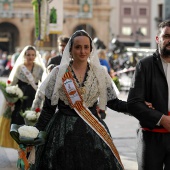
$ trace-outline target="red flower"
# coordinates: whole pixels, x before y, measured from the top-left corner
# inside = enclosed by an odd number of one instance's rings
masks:
[[[36,113],[40,112],[40,108],[36,108],[35,111]]]
[[[11,84],[11,81],[9,80],[7,80],[7,84]]]

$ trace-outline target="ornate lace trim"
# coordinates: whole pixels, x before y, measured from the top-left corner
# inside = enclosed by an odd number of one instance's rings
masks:
[[[87,77],[85,82],[84,85],[86,92],[86,93],[82,95],[84,102],[87,107],[92,107],[95,102],[99,99],[99,106],[101,109],[105,109],[105,107],[108,99],[109,100],[116,98],[116,94],[112,86],[112,81],[110,77],[102,67],[98,68],[93,68],[91,65],[90,68],[87,74]],[[62,87],[62,81],[61,83],[62,76],[61,78],[62,75],[58,75],[59,67],[55,67],[57,68],[54,68],[48,77],[45,83],[42,83],[46,85],[41,89],[45,89],[45,93],[46,97],[50,99],[52,105],[56,105],[58,102],[59,97],[66,105],[69,105],[68,101]],[[63,75],[64,70],[66,70],[67,67],[63,67],[59,69],[63,69],[62,73]]]

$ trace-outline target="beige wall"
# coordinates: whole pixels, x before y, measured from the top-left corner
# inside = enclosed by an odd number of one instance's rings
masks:
[[[93,1],[93,16],[94,17],[85,19],[81,18],[77,18],[78,13],[79,9],[79,6],[71,3],[70,1],[66,0],[66,3],[64,4],[65,22],[63,29],[63,33],[70,35],[72,34],[75,27],[81,24],[89,24],[95,30],[96,34],[96,36],[100,39],[108,46],[108,44],[110,40],[110,14],[111,8],[109,0],[99,0]],[[71,16],[72,17],[67,17],[67,16]],[[96,4],[98,5],[95,5]]]

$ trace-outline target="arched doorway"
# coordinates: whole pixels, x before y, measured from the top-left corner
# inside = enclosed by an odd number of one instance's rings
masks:
[[[92,26],[88,24],[80,24],[82,25],[78,25],[74,30],[74,32],[78,30],[82,30],[82,29],[89,33],[89,34],[93,40],[96,36],[96,33]]]
[[[16,26],[12,24],[7,22],[2,22],[4,23],[0,23],[0,49],[4,50],[2,51],[7,51],[8,54],[13,54],[15,51],[15,46],[16,48],[19,44],[19,32]]]
[[[16,48],[19,44],[19,32],[16,26],[12,24],[7,22],[2,22],[4,23],[0,23],[0,49],[4,50],[2,51],[7,51],[8,54],[13,54],[15,51],[15,46]]]

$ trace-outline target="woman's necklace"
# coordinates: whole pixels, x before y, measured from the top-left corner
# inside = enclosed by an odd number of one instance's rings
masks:
[[[85,80],[87,76],[87,72],[89,68],[89,65],[86,70],[84,78],[82,75],[76,76],[76,75],[71,65],[70,66],[71,70],[74,76],[74,78],[75,78],[78,85],[78,89],[79,89],[81,95],[85,94],[86,92],[86,90],[84,84]]]

